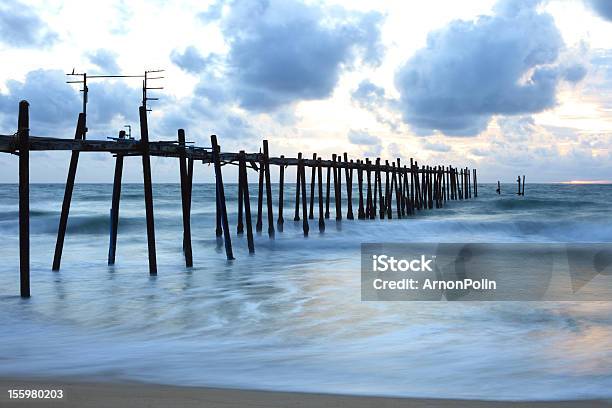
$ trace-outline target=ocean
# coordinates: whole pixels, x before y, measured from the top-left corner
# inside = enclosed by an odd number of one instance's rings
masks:
[[[107,266],[111,184],[77,184],[74,193],[60,272],[50,271],[64,187],[60,184],[31,184],[31,208],[32,298],[23,300],[18,295],[18,185],[4,184],[0,190],[0,376],[71,377],[81,379],[310,392],[396,396],[532,400],[612,397],[612,301],[582,302],[362,302],[360,286],[360,244],[364,242],[478,242],[501,243],[528,242],[612,242],[612,185],[527,184],[525,197],[514,196],[515,184],[502,185],[502,196],[497,195],[493,184],[480,184],[478,199],[450,202],[442,209],[423,211],[407,219],[365,221],[332,219],[326,220],[326,231],[321,235],[317,228],[318,206],[307,238],[303,236],[301,222],[293,222],[294,185],[285,186],[285,229],[269,240],[264,209],[264,231],[255,235],[255,254],[249,255],[245,235],[236,236],[237,185],[227,184],[226,191],[235,261],[226,261],[223,245],[215,236],[214,184],[193,185],[192,222],[194,268],[184,268],[180,190],[179,184],[154,184],[158,277],[148,275],[146,232],[142,184],[125,184],[122,191],[116,266]],[[255,217],[257,188],[251,185],[251,208]]]

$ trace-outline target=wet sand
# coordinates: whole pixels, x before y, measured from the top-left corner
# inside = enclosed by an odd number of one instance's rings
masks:
[[[353,408],[375,407],[382,408],[408,407],[412,408],[455,407],[459,408],[476,407],[480,408],[489,407],[497,408],[514,407],[559,408],[612,407],[612,401],[599,401],[595,400],[535,402],[489,401],[418,398],[391,398],[284,392],[277,392],[197,387],[185,387],[132,383],[79,382],[74,380],[45,380],[0,378],[0,407],[77,407],[81,408],[122,407],[136,408],[179,407],[204,407],[208,408],[257,407],[265,408],[276,407],[293,407],[308,408],[312,407]],[[9,399],[8,389],[63,389],[64,399],[53,400],[49,399]]]

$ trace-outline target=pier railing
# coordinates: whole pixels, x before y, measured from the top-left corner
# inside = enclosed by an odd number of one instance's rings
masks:
[[[29,123],[29,102],[21,101],[19,105],[18,128],[14,135],[0,135],[0,152],[19,155],[19,224],[21,296],[30,297],[29,190],[29,151],[72,151],[60,218],[52,270],[59,271],[79,156],[80,152],[108,152],[116,157],[111,207],[108,265],[115,263],[123,163],[125,156],[142,156],[145,210],[147,228],[149,271],[151,275],[157,275],[155,231],[150,156],[179,158],[183,229],[183,246],[186,266],[191,267],[193,263],[190,220],[194,161],[213,164],[216,188],[216,235],[223,238],[227,259],[234,259],[225,196],[222,167],[228,164],[238,165],[238,215],[236,233],[243,234],[246,230],[249,253],[255,252],[248,175],[248,168],[258,172],[258,188],[255,231],[261,231],[263,227],[263,206],[265,194],[268,234],[273,237],[277,228],[280,232],[284,223],[284,203],[285,167],[294,166],[297,170],[293,222],[302,221],[304,236],[309,234],[309,219],[314,219],[316,190],[318,199],[318,229],[325,231],[325,220],[330,218],[331,186],[333,181],[335,216],[336,221],[355,218],[353,193],[357,198],[356,219],[361,220],[404,218],[414,216],[418,211],[443,207],[447,201],[469,199],[478,195],[476,169],[461,168],[439,165],[421,165],[411,157],[408,162],[373,159],[349,159],[347,152],[325,160],[314,153],[311,160],[299,152],[296,157],[270,157],[268,140],[263,141],[262,151],[257,153],[237,152],[222,152],[216,136],[212,134],[210,147],[187,146],[184,130],[178,129],[176,140],[149,141],[146,106],[140,106],[140,140],[128,139],[124,131],[119,132],[119,137],[106,140],[86,140],[86,120],[84,113],[79,114],[74,139],[30,136]],[[276,222],[274,218],[274,200],[271,187],[271,168],[274,164],[279,169],[279,183]],[[343,172],[346,195],[346,214],[343,213]]]

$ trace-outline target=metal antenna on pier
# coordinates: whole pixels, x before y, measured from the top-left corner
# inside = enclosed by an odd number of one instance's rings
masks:
[[[83,133],[87,133],[86,116],[88,97],[87,73],[75,73],[75,69],[70,73],[65,75],[70,76],[81,76],[82,78],[81,80],[77,80],[65,81],[68,83],[79,83],[83,84],[83,88],[79,91],[83,93],[82,102],[82,112],[84,116],[85,122]]]
[[[163,76],[149,76],[149,74],[154,74],[164,72],[164,70],[147,70],[144,74],[143,86],[142,91],[143,96],[142,101],[142,106],[145,107],[146,111],[149,112],[152,110],[147,108],[147,101],[156,101],[160,99],[156,97],[152,98],[148,97],[147,92],[149,90],[161,90],[165,88],[161,87],[148,87],[148,81],[152,80],[156,80],[163,79]]]
[[[83,88],[79,91],[83,93],[83,98],[82,113],[84,114],[86,122],[86,117],[88,98],[88,90],[87,81],[93,79],[125,78],[144,78],[144,83],[146,88],[147,74],[153,72],[162,72],[162,70],[154,71],[146,71],[144,75],[87,75],[87,73],[76,73],[74,69],[71,73],[65,74],[68,76],[79,76],[83,78],[76,80],[70,80],[66,83],[76,83],[83,84]],[[146,94],[146,89],[143,87],[143,103],[147,101]],[[88,130],[85,121],[84,134]],[[148,100],[156,100],[159,98],[148,98]],[[129,134],[131,139],[131,127],[129,127]],[[164,89],[162,88],[147,88],[150,89]],[[150,79],[159,79],[163,77],[157,78],[147,78]],[[130,125],[126,125],[127,128]]]

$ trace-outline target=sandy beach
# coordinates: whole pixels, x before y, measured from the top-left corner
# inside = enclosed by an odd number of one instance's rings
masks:
[[[392,398],[284,392],[277,392],[197,387],[184,387],[131,383],[122,384],[67,381],[54,381],[27,379],[6,379],[0,380],[0,407],[77,407],[81,408],[124,407],[138,408],[175,407],[205,407],[209,408],[254,407],[299,407],[303,408],[316,407],[348,407],[352,408],[379,407],[391,408],[398,407],[423,408],[470,407],[492,407],[497,408],[514,407],[565,408],[608,407],[612,406],[612,401],[585,400],[575,401],[522,401],[518,402],[442,399]],[[48,389],[63,390],[64,398],[56,400],[46,399],[9,399],[8,389]]]

